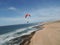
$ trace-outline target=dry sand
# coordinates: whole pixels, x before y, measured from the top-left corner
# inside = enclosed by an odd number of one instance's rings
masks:
[[[28,45],[60,45],[60,21],[56,21],[56,22],[45,23],[43,26],[44,28],[43,29],[36,32],[32,38],[30,44]]]

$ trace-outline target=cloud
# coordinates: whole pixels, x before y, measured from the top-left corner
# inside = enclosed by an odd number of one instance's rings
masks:
[[[10,7],[7,9],[12,10],[16,10],[16,8],[14,7]]]
[[[7,18],[3,17],[5,18],[0,18],[0,26],[7,25],[12,25],[17,24],[21,24],[25,23],[25,19],[21,17],[22,18],[17,17],[17,18],[12,17],[14,18]]]
[[[15,17],[10,18],[12,17],[8,18],[6,17],[4,18],[0,18],[0,20],[10,22],[10,21],[12,22],[21,21],[25,19],[21,17],[19,18],[20,17],[14,18]]]
[[[51,7],[47,8],[43,8],[39,9],[41,8],[37,9],[36,9],[30,12],[31,16],[31,18],[30,19],[26,19],[29,20],[31,22],[38,22],[50,20],[59,20],[60,18],[60,7]],[[20,17],[20,16],[16,18],[14,17],[10,18],[12,17],[8,18],[4,18],[6,17],[3,18],[0,18],[0,26],[3,25],[8,25],[19,24],[26,23],[26,20],[24,17]],[[10,6],[9,10],[16,10],[16,8],[11,8]]]
[[[31,12],[29,13],[31,13],[31,17],[34,18],[32,20],[37,22],[50,20],[52,21],[53,20],[60,20],[60,7],[51,7],[47,8],[43,8],[39,9],[41,8],[37,9],[36,9]]]
[[[36,10],[35,10],[32,12],[30,13],[34,16],[45,17],[53,17],[60,16],[60,7],[50,7],[48,8],[44,8],[40,9],[40,8]]]

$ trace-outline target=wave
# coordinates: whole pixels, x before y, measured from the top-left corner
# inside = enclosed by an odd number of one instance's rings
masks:
[[[33,25],[35,26],[31,26],[26,28],[15,30],[15,31],[4,34],[0,35],[0,45],[7,45],[6,42],[10,42],[8,41],[17,37],[19,37],[23,35],[27,35],[31,33],[32,32],[38,30],[35,28],[31,28],[38,25]]]

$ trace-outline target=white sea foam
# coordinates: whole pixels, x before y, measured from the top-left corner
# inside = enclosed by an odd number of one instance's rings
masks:
[[[0,45],[3,45],[4,43],[9,41],[10,40],[23,35],[27,35],[36,30],[37,29],[31,28],[34,26],[32,26],[25,28],[16,30],[16,31],[11,32],[1,35],[0,36]],[[18,34],[16,33],[21,32],[26,30],[29,29],[30,29],[28,32],[20,34]]]

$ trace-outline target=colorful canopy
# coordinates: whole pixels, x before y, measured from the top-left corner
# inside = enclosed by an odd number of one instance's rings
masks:
[[[30,14],[26,14],[25,17],[26,18],[32,16]]]

